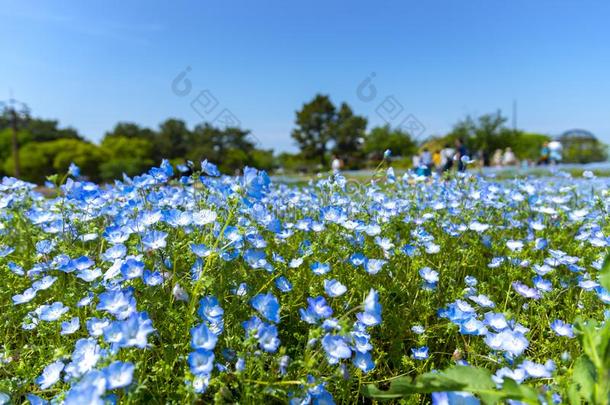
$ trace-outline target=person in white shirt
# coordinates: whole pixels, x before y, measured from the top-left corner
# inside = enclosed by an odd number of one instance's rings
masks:
[[[341,160],[335,155],[334,155],[332,160],[331,163],[331,168],[333,172],[334,173],[338,173],[342,168],[343,164]]]
[[[516,156],[515,155],[510,147],[507,147],[504,152],[502,162],[504,166],[512,166],[517,164]]]

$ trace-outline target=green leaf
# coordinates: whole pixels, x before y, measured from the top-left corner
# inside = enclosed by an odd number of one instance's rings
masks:
[[[589,360],[589,358],[583,355],[578,358],[575,363],[573,373],[573,378],[574,386],[576,386],[580,397],[582,397],[586,402],[593,403],[593,393],[596,377],[595,365]]]
[[[412,380],[408,377],[404,376],[392,380],[388,390],[380,390],[373,384],[369,384],[363,387],[363,394],[368,397],[383,400],[402,398],[418,392],[416,385],[412,384]]]
[[[528,403],[529,404],[538,404],[539,402],[537,393],[535,389],[526,385],[522,385],[509,378],[504,378],[502,389],[502,392],[504,399],[512,399]]]
[[[487,369],[465,366],[457,366],[448,369],[442,372],[445,376],[458,383],[464,384],[469,391],[480,390],[493,390],[496,386],[491,376],[491,374]]]
[[[581,397],[577,387],[576,384],[570,384],[569,388],[568,389],[568,397],[570,405],[580,405],[582,401],[581,402]]]

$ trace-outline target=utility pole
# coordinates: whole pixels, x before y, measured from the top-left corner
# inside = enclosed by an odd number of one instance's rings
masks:
[[[517,101],[516,99],[512,101],[514,102],[513,103],[512,120],[513,134],[516,134],[517,132]]]
[[[1,103],[5,105],[4,110],[4,115],[8,118],[12,132],[12,154],[14,166],[14,177],[19,179],[20,173],[19,146],[18,140],[19,120],[26,121],[29,117],[29,110],[26,104],[18,101],[11,97],[7,102]],[[21,107],[20,111],[17,110],[16,105]]]

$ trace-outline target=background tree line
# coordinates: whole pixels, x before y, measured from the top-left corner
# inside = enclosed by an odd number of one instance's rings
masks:
[[[462,138],[470,152],[491,154],[497,149],[512,148],[519,159],[536,160],[543,143],[550,140],[550,136],[511,129],[506,125],[507,119],[499,112],[484,115],[477,118],[468,117],[456,123],[449,133],[421,140],[415,139],[408,132],[388,125],[367,129],[368,122],[364,116],[357,115],[347,103],[343,102],[336,106],[327,95],[319,94],[296,111],[295,126],[291,135],[299,149],[299,153],[281,153],[275,156],[272,150],[261,149],[249,130],[238,128],[219,128],[205,122],[190,129],[183,120],[171,118],[164,121],[155,130],[132,123],[120,122],[104,136],[99,144],[91,143],[73,128],[60,128],[56,120],[33,118],[21,124],[18,134],[22,179],[40,183],[50,174],[66,171],[71,161],[79,166],[83,175],[94,181],[109,181],[122,177],[123,172],[129,176],[140,174],[166,157],[174,163],[197,162],[206,159],[217,164],[224,173],[232,173],[246,165],[268,170],[281,169],[289,172],[325,170],[333,154],[343,160],[347,170],[374,166],[382,157],[385,150],[390,148],[398,165],[410,166],[412,156],[424,148],[434,151],[454,142],[455,138]],[[13,175],[13,160],[11,154],[11,128],[8,116],[0,116],[0,175]],[[596,141],[584,158],[581,147],[577,152],[565,150],[566,162],[581,162],[606,160],[606,146]]]

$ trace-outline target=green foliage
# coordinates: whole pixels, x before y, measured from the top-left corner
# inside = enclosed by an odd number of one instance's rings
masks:
[[[25,180],[33,182],[42,183],[46,177],[56,172],[66,172],[71,162],[73,162],[81,168],[82,175],[94,181],[100,180],[98,169],[101,162],[105,160],[104,154],[100,148],[94,144],[75,139],[59,139],[54,141],[44,142],[32,142],[28,143],[19,150],[19,154],[21,166],[21,177]],[[4,163],[4,170],[7,172],[12,172],[13,164],[13,158],[9,157]]]
[[[436,392],[459,391],[467,392],[477,395],[487,404],[493,404],[510,399],[522,401],[523,403],[535,405],[539,403],[537,392],[530,387],[519,385],[509,378],[505,379],[502,389],[496,389],[496,385],[491,377],[491,373],[487,369],[465,366],[455,366],[439,372],[429,372],[412,379],[405,376],[392,380],[388,390],[381,390],[372,384],[366,385],[363,389],[363,394],[370,398],[381,400],[399,399],[416,394],[427,394]]]
[[[332,140],[336,119],[336,108],[328,96],[319,94],[309,103],[305,103],[301,109],[296,112],[296,123],[297,127],[292,132],[292,137],[296,142],[300,149],[302,154],[306,159],[313,160],[317,159],[324,166],[326,162],[326,155],[328,144]]]
[[[366,118],[356,115],[348,104],[342,103],[338,110],[327,95],[317,94],[312,101],[304,104],[300,111],[296,112],[296,127],[292,132],[292,136],[299,147],[303,157],[307,160],[319,162],[324,168],[327,161],[327,152],[332,144],[332,152],[345,160],[349,166],[355,166],[361,156],[361,150],[367,124]]]
[[[99,169],[101,179],[108,181],[114,179],[120,178],[124,172],[127,176],[132,176],[144,172],[154,164],[152,157],[153,144],[144,137],[133,137],[114,135],[107,135],[101,143],[101,148],[108,158],[100,164]]]
[[[367,123],[366,118],[354,114],[351,108],[346,103],[342,103],[337,114],[337,120],[334,141],[333,153],[344,158],[347,167],[351,166],[356,167],[357,164],[361,164],[362,153],[362,144],[364,140]]]
[[[563,150],[562,157],[563,157],[562,161],[566,163],[584,163],[604,161],[607,159],[607,146],[598,140],[596,139],[582,139],[577,138],[573,139],[562,139]]]
[[[373,128],[366,136],[363,149],[365,153],[378,160],[382,158],[385,150],[389,148],[394,156],[409,157],[417,152],[417,144],[409,134],[397,128],[393,129],[388,125]]]

